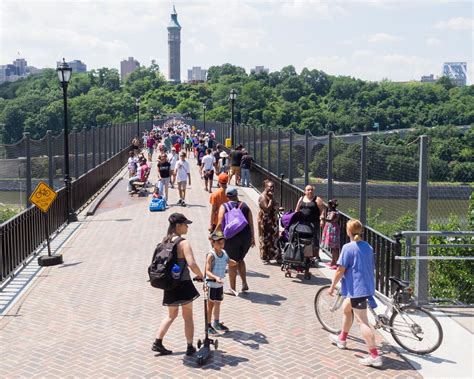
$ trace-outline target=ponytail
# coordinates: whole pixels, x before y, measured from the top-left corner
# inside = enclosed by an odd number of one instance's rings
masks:
[[[353,236],[353,240],[357,242],[362,240],[363,229],[363,225],[360,221],[356,219],[351,219],[353,220],[348,221],[346,228],[348,235],[349,233]]]

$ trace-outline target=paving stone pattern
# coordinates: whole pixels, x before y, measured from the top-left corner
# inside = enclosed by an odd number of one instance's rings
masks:
[[[161,305],[162,291],[152,288],[147,282],[147,268],[155,245],[163,236],[167,227],[167,215],[179,210],[193,221],[188,236],[200,266],[210,246],[206,236],[209,219],[208,197],[195,167],[195,161],[190,159],[193,168],[192,185],[188,191],[188,208],[173,206],[164,213],[152,213],[148,211],[149,198],[130,197],[126,192],[126,180],[122,180],[102,204],[97,214],[81,221],[82,225],[61,250],[66,264],[42,270],[34,283],[0,322],[0,377],[159,377],[163,378],[188,377],[242,378],[336,377],[419,377],[416,371],[378,335],[378,343],[384,355],[385,365],[381,370],[358,365],[356,355],[365,353],[365,347],[357,333],[350,338],[347,351],[340,351],[328,341],[328,333],[321,328],[314,314],[313,299],[319,286],[328,283],[319,270],[312,269],[313,276],[310,282],[298,278],[285,278],[279,267],[260,263],[257,248],[251,249],[247,258],[250,292],[238,297],[226,296],[222,306],[221,319],[232,331],[219,337],[219,348],[205,367],[198,368],[193,359],[183,355],[186,347],[182,319],[177,318],[163,343],[175,353],[170,356],[157,356],[150,348],[161,320],[168,310]],[[195,340],[203,337],[203,296],[194,302]],[[255,218],[258,210],[249,193],[250,189],[240,190],[241,199],[251,204]],[[170,190],[170,202],[176,204],[178,190]],[[154,167],[151,178],[157,178]]]

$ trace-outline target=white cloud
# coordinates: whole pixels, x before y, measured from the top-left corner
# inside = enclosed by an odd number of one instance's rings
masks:
[[[402,38],[397,36],[385,33],[374,33],[376,34],[372,34],[367,37],[367,41],[370,43],[388,43],[397,42],[401,40]]]
[[[441,41],[439,39],[435,38],[427,38],[425,41],[427,45],[427,46],[432,47],[436,47],[441,45]]]
[[[282,16],[301,19],[334,19],[336,15],[348,14],[344,7],[339,4],[318,0],[291,0],[289,1],[275,1],[275,3],[280,5],[279,12]]]
[[[450,30],[474,30],[474,18],[458,17],[454,18],[452,18],[448,20],[442,21],[439,22],[435,24],[435,27],[439,29]]]

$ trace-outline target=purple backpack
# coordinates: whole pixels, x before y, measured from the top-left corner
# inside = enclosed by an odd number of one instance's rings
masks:
[[[243,203],[241,202],[237,207],[233,207],[231,201],[223,204],[226,210],[226,212],[224,216],[224,220],[223,233],[226,239],[232,238],[245,228],[249,224],[243,213],[241,209]]]

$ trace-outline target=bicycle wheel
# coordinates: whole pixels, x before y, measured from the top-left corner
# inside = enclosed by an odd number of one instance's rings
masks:
[[[319,289],[315,296],[314,305],[316,316],[324,329],[332,333],[340,333],[342,324],[342,307],[343,297],[338,295],[333,296],[329,296],[328,291],[331,285],[326,285]]]
[[[443,332],[439,321],[428,311],[420,307],[409,305],[400,308],[400,312],[394,312],[390,319],[390,331],[394,339],[401,347],[410,352],[421,355],[427,354],[436,350],[442,342],[443,338]]]

